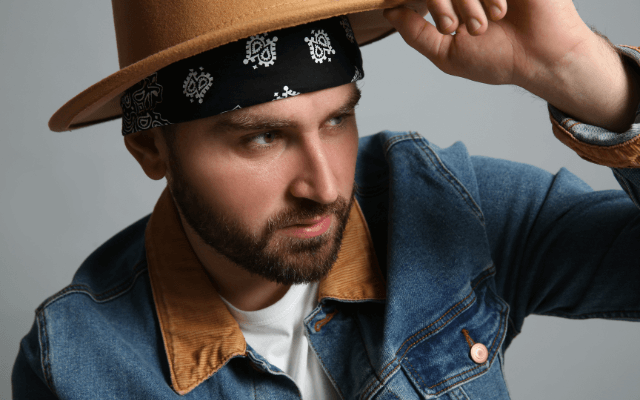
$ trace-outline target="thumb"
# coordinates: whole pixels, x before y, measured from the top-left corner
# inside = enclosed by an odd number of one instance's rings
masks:
[[[414,11],[405,7],[396,7],[398,8],[386,9],[383,14],[384,16],[400,34],[406,43],[425,56],[438,66],[439,52],[448,48],[448,43],[444,42],[452,39],[451,35],[444,35],[439,32],[436,27]]]

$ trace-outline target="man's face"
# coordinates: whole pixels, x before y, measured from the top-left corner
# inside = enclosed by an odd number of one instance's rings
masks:
[[[169,170],[167,176],[170,190],[183,218],[203,241],[215,251],[248,271],[278,283],[291,284],[317,281],[327,274],[336,259],[353,199],[354,178],[358,138],[354,109],[360,95],[355,83],[242,109],[213,117],[180,124],[174,131],[175,138],[169,146]]]

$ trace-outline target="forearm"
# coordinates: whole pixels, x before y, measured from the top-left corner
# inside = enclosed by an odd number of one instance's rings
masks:
[[[606,39],[592,32],[590,37],[581,43],[571,52],[547,69],[536,72],[521,86],[549,102],[555,107],[579,121],[618,133],[626,131],[634,121],[636,110],[640,101],[640,76],[627,64]]]

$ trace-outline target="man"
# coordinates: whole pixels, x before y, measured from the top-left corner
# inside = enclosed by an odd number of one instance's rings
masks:
[[[562,173],[554,178],[523,166],[483,159],[469,159],[459,147],[441,151],[415,135],[386,134],[363,140],[359,151],[353,110],[359,94],[352,82],[297,94],[293,85],[273,94],[287,99],[219,110],[208,116],[182,110],[172,119],[159,110],[172,100],[165,89],[159,102],[160,71],[123,94],[124,128],[126,146],[152,179],[168,178],[168,187],[148,224],[146,218],[116,237],[87,261],[73,285],[45,303],[15,365],[16,395],[75,397],[169,397],[178,393],[193,397],[234,398],[265,395],[319,397],[411,398],[440,395],[462,398],[506,398],[501,372],[501,354],[530,312],[571,316],[585,314],[637,320],[638,298],[630,283],[637,282],[637,229],[626,226],[638,213],[627,197],[588,193],[573,177]],[[500,6],[492,26],[476,10],[435,4],[430,7],[436,21],[448,14],[454,22],[440,32],[454,31],[460,17],[471,27],[473,14],[481,26],[470,36],[462,26],[455,37],[440,35],[410,10],[395,10],[386,15],[406,39],[445,71],[488,83],[518,83],[576,119],[623,133],[630,127],[638,101],[636,73],[582,23],[574,10],[562,4],[525,2]],[[554,108],[555,133],[585,157],[617,167],[636,167],[637,159],[631,130],[620,135],[605,132],[598,139],[570,126]],[[336,46],[338,33],[344,27],[343,46],[334,48],[324,39],[304,33],[314,64],[338,64],[341,49],[348,53],[349,29],[339,22],[328,36]],[[206,68],[179,78],[185,98],[204,105],[211,81]],[[619,180],[637,202],[634,170],[618,169]],[[601,267],[623,271],[599,286]],[[130,106],[141,93],[154,109]],[[253,41],[247,40],[247,66],[274,67],[251,62]],[[291,320],[268,332],[274,318]],[[245,90],[241,100],[251,103],[256,95]],[[603,147],[607,140],[617,142],[613,152]],[[278,30],[277,47],[289,36]],[[350,57],[340,65],[359,67]],[[583,58],[596,64],[585,71]],[[320,285],[290,286],[322,280]],[[263,64],[275,61],[265,52]],[[321,53],[314,53],[322,39]]]

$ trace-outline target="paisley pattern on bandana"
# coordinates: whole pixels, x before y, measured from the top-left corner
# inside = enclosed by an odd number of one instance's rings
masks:
[[[355,82],[363,78],[364,76],[362,72],[356,67],[355,69],[355,73],[351,81],[351,82]]]
[[[292,97],[300,94],[301,93],[290,90],[288,86],[284,86],[283,88],[283,92],[279,95],[278,91],[274,93],[274,97],[275,97],[272,101],[283,99],[290,97]]]
[[[239,105],[236,105],[233,109],[227,110],[220,113],[221,114],[227,113],[228,112],[237,110],[243,108]]]
[[[121,106],[123,110],[123,134],[130,133],[170,124],[168,120],[164,119],[160,113],[154,111],[157,104],[162,102],[163,87],[157,83],[157,73],[154,73],[140,82],[124,94],[121,99]]]
[[[203,98],[206,93],[212,85],[213,79],[209,73],[203,72],[203,67],[200,67],[200,74],[191,69],[188,75],[183,84],[183,92],[190,100],[193,104],[194,100],[193,97],[195,96],[198,100],[199,104],[203,102]]]
[[[262,33],[206,51],[166,66],[126,90],[120,99],[123,112],[122,131],[124,135],[160,126],[185,122],[218,115],[256,105],[355,82],[363,77],[362,58],[347,18],[336,17],[267,33]]]
[[[276,59],[276,42],[278,41],[278,37],[276,36],[272,39],[268,39],[266,33],[262,35],[251,36],[247,41],[246,46],[246,58],[242,61],[246,65],[250,62],[255,63],[256,59],[259,65],[268,67],[274,64]],[[257,69],[258,65],[253,65],[253,69]]]
[[[313,35],[311,38],[305,37],[305,41],[309,46],[311,55],[313,59],[316,63],[323,63],[324,59],[331,63],[331,58],[327,58],[327,54],[335,54],[335,50],[332,48],[330,39],[324,30],[312,30],[311,33]]]

